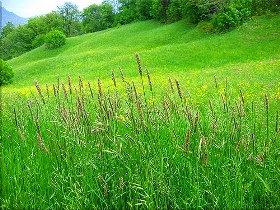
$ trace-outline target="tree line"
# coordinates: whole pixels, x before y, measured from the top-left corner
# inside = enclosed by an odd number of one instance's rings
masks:
[[[13,58],[40,46],[44,44],[45,37],[50,32],[54,30],[58,30],[64,33],[68,37],[94,32],[138,21],[149,20],[154,19],[166,24],[185,19],[191,24],[202,23],[205,30],[212,32],[223,32],[240,25],[252,16],[265,14],[276,13],[280,12],[280,0],[104,0],[100,5],[94,4],[91,5],[81,11],[78,10],[78,6],[68,1],[62,5],[57,7],[57,10],[45,15],[37,16],[29,19],[27,24],[23,25],[15,26],[10,22],[2,28],[1,35],[1,43],[2,59],[7,60]]]

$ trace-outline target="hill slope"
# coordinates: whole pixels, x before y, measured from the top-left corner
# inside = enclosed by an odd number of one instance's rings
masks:
[[[223,78],[228,77],[233,84],[239,86],[246,82],[258,83],[258,89],[269,88],[271,84],[278,87],[277,78],[280,78],[280,15],[269,18],[263,17],[255,17],[247,23],[233,31],[223,35],[208,34],[197,28],[190,27],[183,21],[168,25],[162,25],[155,21],[140,22],[78,37],[69,38],[66,45],[56,50],[45,50],[41,47],[14,59],[9,62],[16,74],[14,84],[4,88],[7,92],[32,86],[35,78],[42,84],[51,84],[56,82],[58,74],[65,81],[69,73],[76,82],[80,74],[85,80],[96,81],[98,76],[105,81],[109,81],[111,69],[117,71],[119,66],[123,68],[126,77],[133,79],[138,75],[134,52],[139,52],[144,66],[148,66],[153,78],[158,81],[165,80],[170,76],[183,80],[185,86],[198,87],[212,80],[214,75]]]

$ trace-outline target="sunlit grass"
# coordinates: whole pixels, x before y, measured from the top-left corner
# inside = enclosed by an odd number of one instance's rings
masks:
[[[278,15],[271,18],[258,17],[254,18],[244,25],[229,33],[217,35],[215,34],[208,34],[201,30],[187,25],[185,20],[169,25],[162,25],[155,21],[146,21],[81,36],[68,39],[66,45],[56,50],[45,50],[41,47],[8,62],[13,68],[16,74],[14,84],[8,87],[22,88],[33,84],[34,79],[40,80],[42,84],[49,83],[55,83],[57,77],[66,78],[68,74],[73,75],[73,79],[77,82],[76,78],[80,75],[87,80],[93,80],[99,77],[105,80],[109,72],[113,69],[116,71],[120,65],[126,72],[127,77],[135,78],[137,75],[133,70],[135,64],[134,53],[139,52],[144,61],[144,66],[148,66],[151,73],[160,75],[177,73],[184,77],[195,71],[200,75],[218,69],[225,73],[221,77],[230,72],[232,66],[227,69],[229,64],[242,66],[247,65],[259,65],[259,62],[272,62],[276,61],[279,67],[279,57],[280,33],[279,23],[280,16]],[[250,73],[256,73],[252,67]]]
[[[153,21],[143,22],[69,39],[67,45],[57,50],[49,51],[38,49],[8,62],[14,67],[16,74],[14,84],[2,88],[2,135],[1,139],[2,151],[2,175],[1,208],[6,209],[186,209],[221,209],[280,209],[279,195],[280,191],[280,158],[280,128],[279,118],[280,96],[279,23],[279,15],[270,19],[264,18],[256,18],[236,30],[224,35],[211,35],[185,25],[184,21],[170,25],[162,25]],[[135,51],[140,51],[142,71],[137,70]]]
[[[3,108],[3,130],[2,208],[78,209],[91,208],[103,209],[144,208],[148,209],[193,208],[279,208],[279,145],[280,132],[279,123],[279,113],[280,101],[278,97],[279,81],[276,91],[276,98],[262,89],[258,91],[259,97],[249,95],[244,84],[234,88],[228,78],[213,77],[209,83],[200,82],[194,87],[189,88],[173,75],[164,81],[163,76],[155,78],[146,71],[138,60],[140,77],[133,82],[129,80],[123,70],[113,72],[110,79],[104,82],[99,79],[88,83],[79,77],[79,83],[73,83],[70,75],[64,80],[58,78],[56,83],[47,87],[43,87],[35,80],[36,93],[31,87],[32,94],[27,96],[25,91],[10,96],[4,93]]]

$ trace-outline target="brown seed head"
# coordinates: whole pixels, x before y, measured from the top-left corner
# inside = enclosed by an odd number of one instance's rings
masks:
[[[70,94],[72,94],[72,84],[70,75],[68,73],[68,83]]]
[[[185,149],[187,153],[188,152],[190,143],[190,140],[191,132],[189,128],[186,133],[185,145]]]
[[[149,72],[147,66],[146,68],[146,72],[148,80],[150,91],[152,91],[152,84]]]
[[[175,81],[176,83],[178,94],[181,100],[182,100],[182,93],[178,80],[176,79]]]
[[[266,111],[268,114],[269,106],[269,105],[267,93],[266,92],[264,96],[265,98]]]
[[[35,85],[38,92],[43,102],[44,103],[45,103],[44,94],[43,96],[42,90],[38,82],[35,80],[34,83],[35,81]]]
[[[116,87],[116,83],[114,71],[112,69],[111,73],[112,71],[112,80],[114,84],[115,88]]]
[[[142,71],[143,73],[142,69],[142,65],[140,59],[139,53],[137,51],[136,54],[136,58],[138,66],[139,73],[142,78]]]
[[[68,94],[64,83],[62,83],[62,87],[64,94],[65,97],[68,102],[69,97],[68,99]]]
[[[171,78],[169,77],[170,88],[171,88],[172,93],[174,93],[174,88],[173,83]]]
[[[122,82],[125,82],[125,80],[123,72],[121,67],[119,67],[120,72],[121,76]]]

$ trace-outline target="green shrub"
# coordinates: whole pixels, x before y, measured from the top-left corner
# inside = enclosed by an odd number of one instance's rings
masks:
[[[45,42],[45,35],[44,34],[40,34],[36,36],[32,43],[32,47],[35,48],[42,46]]]
[[[197,24],[201,21],[208,21],[212,19],[213,15],[217,13],[221,10],[223,9],[225,3],[222,1],[216,1],[202,0],[198,1],[192,0],[188,0],[186,4],[182,6],[182,11],[183,17],[187,18],[188,21],[193,24]]]
[[[8,63],[1,59],[0,62],[1,62],[0,77],[0,86],[6,85],[12,83],[12,80],[14,76],[14,73],[11,67],[10,67]]]
[[[217,31],[225,31],[236,27],[242,24],[251,17],[251,1],[249,0],[240,0],[230,4],[226,5],[224,9],[218,13],[213,17],[212,22],[214,26]]]
[[[66,37],[64,33],[58,30],[56,30],[49,32],[45,37],[45,47],[48,49],[52,49],[57,48],[65,44],[66,42]]]

